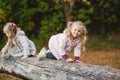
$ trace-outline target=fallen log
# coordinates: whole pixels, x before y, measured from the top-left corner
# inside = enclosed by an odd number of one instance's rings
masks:
[[[5,59],[0,58],[0,72],[3,73],[8,73],[10,74],[18,77],[25,80],[120,80],[120,70],[106,65],[105,66],[101,66],[89,64],[81,63],[69,63],[61,61],[55,60],[45,59],[40,61],[35,58],[36,57],[31,57],[24,60],[21,60],[21,58],[17,57],[16,58],[10,57],[9,58],[5,60]]]

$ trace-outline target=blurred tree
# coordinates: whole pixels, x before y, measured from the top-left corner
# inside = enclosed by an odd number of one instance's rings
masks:
[[[115,1],[111,0],[98,0],[94,1],[93,0],[89,1],[90,3],[90,7],[91,7],[93,12],[91,18],[92,21],[91,26],[91,30],[93,30],[99,32],[99,34],[107,35],[108,34],[112,32],[114,31],[112,30],[118,31],[120,30],[120,26],[119,28],[120,24],[119,25],[120,21],[119,19],[120,15],[120,12],[118,12],[119,7],[120,8],[119,4],[120,6],[120,0],[113,0]]]

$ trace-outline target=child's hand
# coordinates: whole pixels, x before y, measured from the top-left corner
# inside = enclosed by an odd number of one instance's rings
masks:
[[[26,55],[24,55],[21,59],[23,60],[29,57]]]
[[[78,63],[84,63],[82,61],[78,60],[74,61]]]
[[[68,58],[66,61],[70,63],[74,62],[72,58]]]
[[[1,57],[4,58],[7,56],[5,54],[1,54]]]

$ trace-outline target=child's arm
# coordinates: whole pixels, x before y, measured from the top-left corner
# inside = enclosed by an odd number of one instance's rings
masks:
[[[62,58],[65,60],[69,59],[68,58],[68,55],[66,54],[61,56],[63,57]]]
[[[22,44],[23,50],[23,54],[24,52],[22,59],[24,59],[28,57],[29,54],[30,56],[29,45],[27,41],[27,37],[25,36],[20,36],[19,39],[21,46]]]
[[[64,49],[59,49],[59,50],[61,54],[63,59],[68,62],[73,62],[73,59],[71,58],[69,58]]]
[[[8,48],[8,41],[5,46],[2,48],[1,53],[4,54],[8,51],[7,46]]]
[[[65,49],[67,40],[66,36],[63,35],[59,41],[59,45],[58,49],[60,54],[65,61],[69,62],[73,62],[73,59],[72,58],[68,58],[68,56]]]
[[[2,48],[1,53],[1,57],[4,58],[5,58],[5,53],[9,50],[7,49],[8,43],[8,41],[5,46]]]
[[[74,62],[72,58],[68,58],[67,54],[63,55],[62,54],[62,58],[66,61],[72,63],[70,62]]]
[[[21,59],[23,60],[29,57],[26,55],[24,55]]]
[[[1,52],[0,53],[2,58],[5,58],[5,54]]]
[[[78,61],[80,59],[81,49],[81,43],[78,43],[74,49],[74,62]]]

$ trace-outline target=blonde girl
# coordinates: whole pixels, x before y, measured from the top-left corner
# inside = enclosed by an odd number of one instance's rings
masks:
[[[18,28],[16,24],[11,22],[7,22],[9,23],[6,23],[3,29],[3,31],[6,35],[8,39],[7,43],[6,44],[1,51],[2,55],[1,53],[2,58],[5,58],[10,55],[14,57],[19,56],[23,56],[22,59],[24,59],[31,55],[35,55],[36,51],[36,48],[33,42],[29,39],[27,37],[24,32],[25,31],[23,31],[19,28]]]
[[[49,47],[50,51],[49,52],[45,50],[45,48],[42,49],[37,57],[40,58],[46,57],[49,58],[56,59],[60,60],[58,59],[63,59],[68,62],[80,62],[80,55],[82,51],[85,51],[85,44],[87,39],[86,35],[87,31],[85,25],[80,21],[76,21],[72,22],[74,21],[70,22],[72,21],[68,22],[67,27],[63,32],[64,33],[60,33],[52,36],[49,41]],[[74,61],[71,57],[70,59],[67,54],[72,50],[73,48],[74,50]]]

